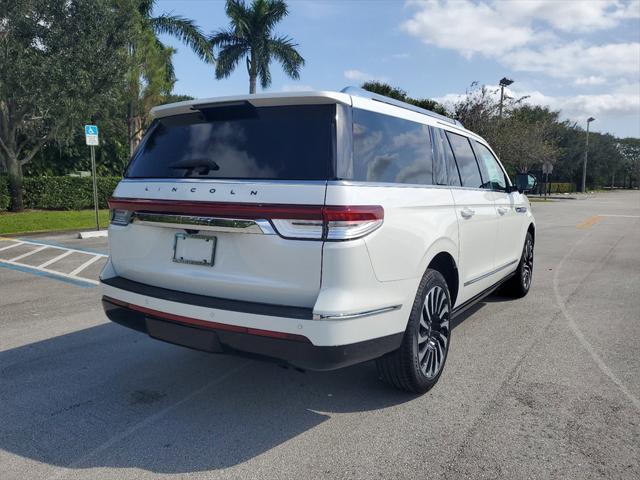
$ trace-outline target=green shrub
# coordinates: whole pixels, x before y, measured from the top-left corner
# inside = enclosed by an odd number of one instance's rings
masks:
[[[24,177],[23,184],[24,206],[30,209],[59,210],[76,210],[93,208],[93,194],[92,179],[88,177],[71,177],[67,176],[51,177]],[[107,201],[121,178],[117,177],[98,177],[98,194],[99,208],[107,208]],[[7,209],[9,205],[8,184],[6,178],[0,178],[0,209]],[[3,199],[6,192],[6,201]]]
[[[569,193],[574,192],[576,191],[575,184],[571,183],[565,183],[551,182],[550,185],[550,193]]]
[[[9,208],[10,198],[7,178],[3,176],[0,176],[0,210],[5,210]]]

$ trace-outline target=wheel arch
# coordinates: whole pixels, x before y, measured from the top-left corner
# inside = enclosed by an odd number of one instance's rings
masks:
[[[454,257],[448,252],[445,251],[437,253],[430,262],[427,268],[435,270],[441,273],[448,285],[451,298],[452,307],[455,306],[459,288],[459,275],[457,266]]]
[[[432,243],[419,264],[419,269],[417,274],[421,277],[428,268],[434,269],[440,272],[446,280],[449,287],[453,307],[460,291],[460,279],[457,261],[458,247],[450,238],[442,237]]]
[[[530,223],[527,230],[527,233],[530,233],[532,237],[534,243],[535,245],[535,227],[534,223]]]

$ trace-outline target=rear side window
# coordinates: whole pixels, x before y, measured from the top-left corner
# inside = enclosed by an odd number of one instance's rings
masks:
[[[442,167],[436,169],[436,172],[444,167],[445,171],[439,174],[443,185],[461,186],[459,172],[449,142],[443,129],[432,127],[433,139],[434,165],[438,164]]]
[[[334,177],[335,163],[335,105],[314,105],[259,107],[243,105],[215,107],[188,114],[161,118],[152,125],[129,165],[126,176],[130,178],[205,178],[303,180],[326,180]]]
[[[472,188],[482,188],[483,183],[475,156],[469,141],[466,137],[449,132],[446,133],[454,153],[462,182],[462,186]]]
[[[475,141],[473,141],[474,149],[476,153],[486,187],[495,190],[506,190],[506,182],[505,175],[498,162],[489,149],[483,145]]]
[[[433,185],[433,168],[431,144],[428,126],[407,120],[364,110],[353,109],[353,180],[360,181],[418,184]]]

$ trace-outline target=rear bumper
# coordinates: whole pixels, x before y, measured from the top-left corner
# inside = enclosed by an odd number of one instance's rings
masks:
[[[398,348],[403,338],[403,332],[345,345],[331,346],[314,346],[305,336],[228,325],[168,314],[129,304],[104,296],[102,301],[105,312],[109,319],[119,324],[148,334],[154,338],[171,343],[207,352],[248,354],[282,361],[297,367],[313,370],[332,370],[374,359]]]

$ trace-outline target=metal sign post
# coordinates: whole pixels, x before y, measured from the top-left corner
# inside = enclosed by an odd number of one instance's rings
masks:
[[[552,173],[553,169],[553,164],[550,162],[546,161],[543,163],[542,170],[543,174],[545,178],[544,185],[544,189],[545,201],[547,196],[548,191],[550,192],[549,175]]]
[[[86,144],[90,146],[91,156],[91,163],[93,186],[93,195],[96,226],[96,230],[100,230],[99,220],[98,201],[96,166],[95,155],[95,146],[99,145],[98,128],[96,125],[85,125],[85,134]]]

